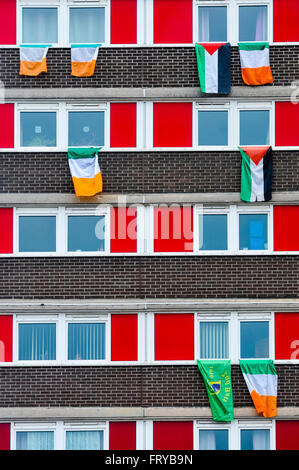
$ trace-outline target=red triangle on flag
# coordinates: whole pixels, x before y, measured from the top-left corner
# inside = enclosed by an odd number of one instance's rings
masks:
[[[221,46],[225,44],[226,43],[201,43],[198,45],[200,45],[211,55],[213,55]]]
[[[240,147],[248,156],[255,164],[257,166],[265,155],[268,150],[270,147],[271,146],[263,147],[259,147],[261,146],[257,147]]]

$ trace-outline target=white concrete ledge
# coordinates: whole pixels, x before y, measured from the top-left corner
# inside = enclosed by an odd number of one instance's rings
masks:
[[[128,205],[133,204],[207,204],[224,204],[235,203],[249,205],[241,201],[239,192],[233,192],[231,193],[161,193],[145,194],[147,193],[125,194],[103,193],[94,197],[76,197],[75,194],[55,193],[6,193],[0,194],[0,203],[2,206],[21,205],[38,205],[43,206],[47,205],[90,204],[112,204],[110,205],[124,204]],[[283,204],[286,203],[299,203],[299,191],[287,192],[273,192],[272,199],[269,203]],[[257,202],[253,205],[266,205],[265,201],[260,203]]]
[[[147,408],[137,407],[105,407],[101,408],[97,407],[80,408],[66,407],[59,408],[51,407],[47,408],[39,407],[34,408],[28,407],[24,408],[0,408],[0,421],[28,420],[32,421],[37,420],[65,420],[88,419],[93,420],[104,419],[119,420],[170,419],[212,419],[211,409],[208,407],[151,407]],[[244,408],[238,407],[234,407],[234,419],[245,419],[260,418],[253,406]],[[277,419],[299,419],[299,407],[283,407],[277,409]]]

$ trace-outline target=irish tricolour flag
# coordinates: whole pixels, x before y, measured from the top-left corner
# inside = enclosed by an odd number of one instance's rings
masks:
[[[98,152],[99,148],[68,148],[68,162],[75,190],[76,196],[92,196],[102,191],[102,178],[101,171],[98,160]]]
[[[240,360],[240,367],[247,386],[257,412],[268,418],[276,416],[277,406],[277,385],[278,381],[276,369],[272,360]]]
[[[20,46],[20,75],[36,76],[43,72],[47,72],[47,67],[46,58],[49,46],[41,46],[36,45],[32,46]]]
[[[271,145],[266,147],[239,147],[242,156],[241,179],[241,200],[246,202],[267,201],[271,200],[272,196],[272,149]]]
[[[222,44],[224,43],[211,43],[207,44],[195,44],[199,78],[201,91],[202,93],[217,94],[229,94],[231,87],[231,48],[230,43]]]
[[[241,64],[242,76],[244,83],[248,85],[262,85],[274,82],[270,66],[269,51],[269,43],[261,42],[257,43],[239,43],[240,60]]]
[[[99,48],[102,44],[98,44],[94,45],[71,45],[71,75],[79,77],[85,77],[92,76],[94,73],[97,58],[98,54]]]

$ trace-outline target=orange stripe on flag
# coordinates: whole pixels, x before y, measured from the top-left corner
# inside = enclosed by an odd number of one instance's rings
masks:
[[[72,62],[72,74],[73,76],[82,77],[92,76],[94,73],[96,62],[96,60],[93,60],[89,62]]]
[[[20,62],[20,75],[35,76],[36,76],[43,72],[47,72],[47,65],[46,58],[43,58],[41,62],[21,61]]]
[[[92,196],[100,192],[102,192],[102,173],[97,173],[94,178],[82,178],[72,177],[76,195],[78,197],[83,196]]]
[[[242,68],[242,77],[244,82],[248,85],[261,85],[274,82],[274,81],[270,67],[261,67],[259,68]]]
[[[256,409],[259,414],[262,413],[264,417],[270,418],[276,416],[277,408],[277,397],[275,396],[269,396],[259,395],[254,389],[251,393],[251,395],[254,405]]]

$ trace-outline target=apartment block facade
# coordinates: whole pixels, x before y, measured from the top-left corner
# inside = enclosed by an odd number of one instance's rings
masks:
[[[0,436],[0,449],[223,450],[299,450],[299,160],[298,105],[299,3],[295,0],[4,0],[0,2]],[[271,201],[246,203],[240,200],[241,164],[240,145],[273,147],[273,192]],[[231,43],[231,92],[227,95],[209,95],[201,92],[194,43],[227,43]],[[258,416],[241,372],[239,359],[273,359],[278,377],[277,416],[269,419]],[[213,421],[207,392],[196,361],[202,359],[230,359],[235,420],[227,423]],[[99,147],[99,157],[104,191],[93,197],[76,197],[68,163],[68,147]],[[238,42],[269,42],[273,84],[247,87],[242,80]],[[93,76],[80,78],[71,75],[71,44],[88,44],[101,43]],[[47,71],[35,77],[20,75],[20,45],[48,44]]]

